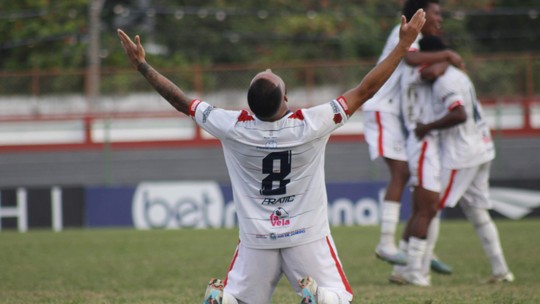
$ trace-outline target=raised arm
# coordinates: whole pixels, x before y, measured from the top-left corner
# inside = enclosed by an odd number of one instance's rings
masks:
[[[392,74],[411,45],[416,39],[425,21],[425,12],[420,8],[411,19],[409,23],[406,22],[406,18],[402,16],[400,32],[400,39],[397,45],[386,58],[374,67],[362,80],[359,85],[343,94],[347,101],[351,115],[364,103],[376,93]]]
[[[140,41],[140,37],[136,35],[133,42],[127,34],[118,28],[117,32],[126,54],[134,66],[139,71],[161,96],[167,100],[173,107],[184,114],[189,115],[189,106],[192,100],[192,98],[187,97],[182,90],[168,79],[159,73],[146,62],[144,49]]]
[[[443,51],[429,52],[416,52],[409,52],[403,57],[406,63],[412,66],[424,65],[428,65],[440,62],[447,62],[463,70],[465,67],[463,60],[461,56],[455,52],[451,50],[441,50]]]

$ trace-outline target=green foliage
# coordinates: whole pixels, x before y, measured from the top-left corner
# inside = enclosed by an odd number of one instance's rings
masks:
[[[0,235],[0,291],[2,303],[128,303],[132,304],[153,303],[200,303],[208,280],[212,277],[224,278],[237,243],[238,231],[234,229],[188,230],[154,230],[150,231],[89,229],[85,230],[70,230],[59,233],[48,231],[33,231],[21,234],[16,232],[2,231]],[[442,221],[441,232],[436,251],[439,257],[453,266],[455,273],[449,276],[432,275],[433,286],[429,288],[390,285],[387,280],[392,268],[389,264],[377,260],[373,252],[379,236],[379,228],[375,226],[333,227],[333,235],[345,271],[355,294],[355,303],[539,303],[540,276],[537,270],[538,260],[534,253],[540,250],[540,245],[534,232],[540,230],[540,221],[535,219],[517,221],[496,220],[505,254],[509,265],[516,277],[516,282],[510,284],[492,285],[481,285],[480,281],[490,275],[489,262],[471,225],[465,221]],[[271,303],[297,303],[299,299],[285,278],[282,278]]]
[[[6,70],[65,68],[84,67],[85,63],[86,46],[80,42],[87,23],[86,19],[87,13],[87,0],[60,1],[36,0],[26,0],[22,1],[3,1],[0,6],[0,10],[4,17],[4,22],[0,22],[0,46],[0,55],[3,59],[0,63],[0,68]]]

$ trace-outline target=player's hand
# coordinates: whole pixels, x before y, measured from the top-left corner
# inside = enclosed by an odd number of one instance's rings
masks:
[[[414,131],[414,132],[416,136],[419,140],[423,139],[430,131],[430,129],[428,125],[421,123],[418,122]]]
[[[449,59],[448,61],[454,66],[462,70],[465,70],[465,65],[463,60],[461,56],[457,53],[453,51],[449,50]]]
[[[125,32],[118,28],[117,33],[125,52],[133,65],[137,68],[140,64],[145,62],[145,51],[140,41],[139,35],[136,35],[133,42],[130,38]]]
[[[411,44],[415,41],[423,26],[426,20],[425,13],[424,9],[419,9],[413,16],[409,22],[407,23],[406,17],[402,15],[401,20],[400,34],[399,35],[400,39],[400,43],[403,43],[407,50]]]

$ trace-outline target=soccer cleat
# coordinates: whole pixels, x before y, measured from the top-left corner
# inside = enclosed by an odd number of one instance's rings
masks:
[[[302,278],[298,280],[298,284],[302,289],[302,299],[301,304],[307,303],[316,304],[317,302],[316,298],[317,292],[317,284],[314,279],[309,276]]]
[[[433,271],[437,273],[442,274],[448,275],[452,274],[453,270],[451,266],[445,263],[440,260],[435,256],[434,256],[431,261],[431,262],[430,266]]]
[[[413,285],[421,287],[427,287],[431,286],[431,281],[429,276],[424,276],[418,273],[414,272],[409,272],[403,273],[393,272],[389,278],[389,282],[398,285]]]
[[[203,304],[220,304],[222,303],[223,293],[224,286],[222,281],[220,279],[216,279],[212,278],[208,284],[205,294]]]
[[[514,282],[515,278],[513,274],[514,273],[509,272],[508,273],[500,275],[493,275],[488,279],[483,282],[483,283],[488,284],[507,283]]]
[[[406,285],[409,283],[403,275],[403,273],[397,272],[394,271],[390,276],[388,280],[389,280],[390,283],[398,285]]]
[[[399,250],[395,250],[395,252],[389,252],[391,251],[380,246],[377,246],[375,250],[376,257],[391,264],[396,265],[406,265],[407,263],[407,259],[404,253]]]

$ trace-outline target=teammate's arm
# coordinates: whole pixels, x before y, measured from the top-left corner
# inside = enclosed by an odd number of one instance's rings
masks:
[[[348,104],[351,115],[364,103],[376,93],[392,74],[402,59],[409,49],[410,45],[414,42],[426,20],[424,11],[420,8],[411,19],[409,23],[406,22],[406,18],[402,16],[399,41],[397,45],[388,56],[373,68],[362,80],[359,85],[343,94]]]
[[[467,114],[463,105],[460,105],[455,107],[443,117],[427,124],[417,123],[416,128],[414,132],[418,139],[421,139],[425,136],[432,130],[446,129],[465,122],[467,118]]]
[[[425,67],[421,68],[421,78],[426,81],[432,82],[438,78],[439,76],[443,75],[447,68],[449,67],[450,63],[445,61],[446,62],[441,62],[435,63]]]
[[[404,57],[405,62],[411,66],[428,65],[433,64],[439,62],[447,62],[463,70],[465,67],[463,60],[460,55],[455,52],[451,50],[442,50],[444,51],[428,52],[419,52],[415,51],[407,52]]]
[[[192,98],[187,97],[181,89],[165,77],[158,72],[146,62],[144,49],[140,41],[140,37],[136,35],[133,42],[127,34],[118,28],[117,32],[126,54],[132,63],[161,96],[167,100],[173,107],[184,114],[189,115],[189,106],[192,100]]]

